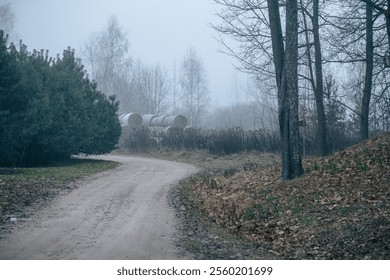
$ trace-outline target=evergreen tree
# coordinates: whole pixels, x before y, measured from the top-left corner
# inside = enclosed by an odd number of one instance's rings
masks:
[[[1,154],[0,163],[1,165],[8,164],[12,164],[23,156],[21,151],[23,145],[18,141],[22,133],[17,125],[17,121],[21,120],[23,119],[17,105],[19,97],[15,89],[20,80],[20,76],[18,72],[15,55],[9,53],[7,46],[7,40],[4,35],[3,31],[0,30],[0,156]]]
[[[52,161],[66,159],[75,154],[99,154],[111,151],[117,143],[121,132],[121,128],[117,116],[119,105],[114,96],[107,97],[96,89],[96,85],[89,80],[84,69],[79,60],[75,58],[74,52],[69,49],[65,51],[63,57],[54,61],[42,52],[28,53],[26,46],[22,45],[19,51],[12,45],[8,48],[6,39],[2,31],[0,31],[0,166],[13,165],[32,165],[45,164]]]

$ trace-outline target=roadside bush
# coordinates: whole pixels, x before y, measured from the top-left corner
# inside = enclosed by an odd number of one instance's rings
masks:
[[[125,130],[127,135],[125,145],[125,149],[127,149],[130,151],[140,152],[144,152],[157,148],[157,140],[153,137],[151,132],[149,128],[144,126],[142,126],[136,129],[129,129]]]
[[[245,150],[245,134],[242,128],[238,127],[233,127],[235,128],[231,128],[220,130],[216,133],[210,136],[210,143],[208,147],[209,152],[216,154],[230,154],[239,152]]]
[[[251,131],[246,131],[237,127],[218,130],[196,130],[186,133],[179,129],[170,131],[170,133],[158,132],[152,133],[148,127],[142,127],[135,130],[130,130],[123,128],[121,144],[120,148],[131,151],[147,151],[153,149],[161,149],[180,150],[184,149],[193,150],[207,150],[212,154],[224,155],[246,151],[251,151],[253,150],[267,152],[279,152],[279,140],[277,132]]]
[[[135,151],[147,151],[151,149],[158,149],[181,150],[185,149],[192,150],[207,150],[210,154],[223,155],[247,151],[252,151],[280,153],[280,137],[278,131],[267,131],[263,130],[245,131],[241,128],[237,127],[215,130],[203,130],[199,129],[188,134],[179,129],[173,133],[166,134],[162,132],[153,135],[148,128],[143,127],[129,134],[123,135],[126,140],[124,146],[126,150]],[[355,144],[358,140],[349,134],[339,130],[333,129],[328,132],[328,143],[331,152],[341,150],[351,145]],[[301,141],[304,155],[316,155],[318,150],[315,130],[314,129],[307,129],[305,133],[301,133]]]

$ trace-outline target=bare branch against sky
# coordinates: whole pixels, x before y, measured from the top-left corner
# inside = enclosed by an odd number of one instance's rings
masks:
[[[223,101],[222,97],[226,98],[229,85],[226,81],[231,80],[232,76],[239,75],[232,65],[234,60],[218,51],[223,47],[214,38],[215,34],[209,24],[218,20],[215,14],[216,7],[208,0],[187,1],[179,0],[149,0],[145,1],[129,0],[96,1],[90,0],[36,0],[32,1],[24,0],[0,0],[0,6],[9,2],[16,17],[14,29],[29,49],[48,49],[52,57],[61,52],[69,46],[76,49],[76,54],[88,39],[91,33],[102,30],[109,17],[116,16],[121,26],[126,30],[130,44],[129,54],[135,59],[139,59],[149,64],[160,64],[167,68],[173,78],[174,60],[180,60],[189,48],[195,48],[202,57],[209,76],[210,86],[210,95],[215,106],[230,103],[228,99]]]

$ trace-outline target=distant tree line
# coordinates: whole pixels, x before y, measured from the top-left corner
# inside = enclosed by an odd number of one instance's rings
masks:
[[[119,105],[114,97],[107,97],[96,89],[96,84],[89,80],[84,69],[79,60],[75,56],[74,51],[69,48],[65,50],[62,57],[58,56],[54,59],[48,56],[48,52],[40,51],[29,52],[26,46],[22,44],[18,48],[13,44],[8,44],[4,32],[0,30],[0,166],[30,166],[44,164],[53,161],[66,159],[75,154],[99,154],[111,151],[117,143],[121,132],[121,128],[116,114]]]
[[[128,52],[130,44],[125,31],[120,25],[116,17],[110,17],[103,30],[91,34],[82,49],[82,58],[91,76],[98,84],[98,89],[108,95],[115,94],[120,102],[120,110],[124,112],[136,112],[142,114],[165,114],[169,113],[186,115],[191,125],[195,127],[201,126],[203,118],[207,110],[209,91],[206,70],[200,55],[193,49],[189,49],[182,61],[178,70],[178,76],[176,80],[176,68],[172,80],[167,69],[159,64],[149,66],[140,60],[134,61]]]

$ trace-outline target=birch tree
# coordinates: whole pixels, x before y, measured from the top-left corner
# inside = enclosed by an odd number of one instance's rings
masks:
[[[123,74],[129,67],[131,60],[128,55],[129,43],[125,32],[120,25],[116,17],[110,17],[103,31],[91,34],[82,51],[83,62],[86,66],[93,78],[98,83],[98,89],[107,95],[117,95],[119,100],[125,99],[126,92],[118,92],[117,84],[120,77],[124,78]]]
[[[14,26],[15,22],[15,16],[9,3],[8,3],[1,6],[0,7],[0,30],[4,30],[2,31],[6,34],[4,35],[9,35],[13,33]]]
[[[201,121],[202,117],[206,111],[208,98],[208,83],[203,63],[200,56],[198,54],[195,49],[190,49],[187,53],[181,65],[180,80],[179,80],[181,91],[181,95],[183,111],[187,114],[191,126],[198,127]]]
[[[130,74],[133,78],[131,84],[131,91],[133,92],[134,102],[137,106],[137,112],[145,114],[163,114],[167,112],[169,99],[170,83],[167,72],[164,68],[159,65],[151,67],[147,67],[140,61],[138,61]]]

